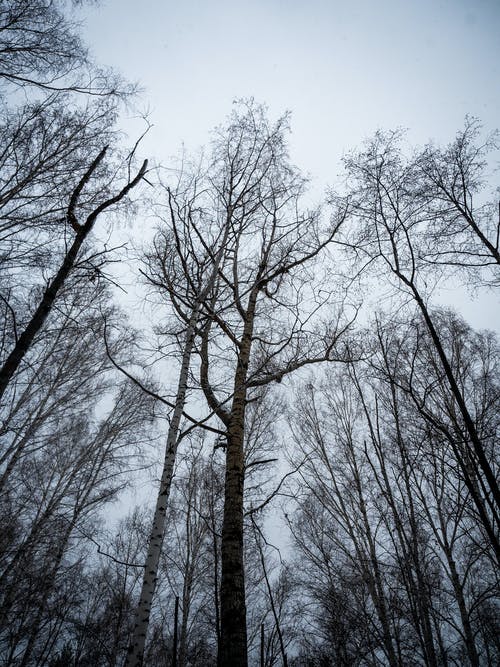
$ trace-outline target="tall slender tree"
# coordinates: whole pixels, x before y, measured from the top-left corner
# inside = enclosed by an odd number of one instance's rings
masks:
[[[306,182],[289,163],[285,140],[288,119],[284,116],[273,125],[268,121],[264,109],[251,102],[241,102],[233,113],[227,126],[218,130],[214,144],[212,161],[203,183],[175,197],[176,210],[186,210],[187,202],[203,213],[206,235],[214,224],[218,228],[223,220],[229,229],[229,247],[217,272],[218,290],[207,294],[201,306],[205,318],[198,332],[200,385],[210,408],[223,424],[226,457],[224,516],[222,534],[221,635],[219,666],[247,665],[247,641],[243,549],[243,499],[245,475],[244,445],[246,407],[261,388],[306,365],[341,356],[339,340],[349,325],[338,312],[320,327],[320,313],[327,304],[332,311],[332,292],[321,292],[318,260],[343,222],[343,210],[332,220],[328,230],[323,232],[319,210],[301,210],[300,205]],[[195,278],[187,274],[185,280],[190,283]]]
[[[176,208],[173,192],[167,191],[171,226],[170,235],[160,230],[154,242],[152,252],[148,254],[146,277],[152,285],[170,300],[183,326],[181,349],[181,358],[176,395],[167,435],[164,462],[153,518],[145,567],[143,584],[137,610],[136,624],[127,659],[127,665],[137,667],[142,665],[148,626],[157,579],[161,552],[165,531],[166,513],[175,464],[178,444],[181,437],[180,427],[187,396],[190,365],[202,313],[202,306],[214,293],[217,286],[219,271],[227,247],[230,225],[224,220],[211,242],[198,243],[189,235],[200,234],[194,219],[198,212],[188,205],[184,212]],[[184,306],[187,302],[190,307],[186,314]]]
[[[477,497],[477,502],[492,505],[495,524],[499,525],[500,491],[491,459],[479,434],[475,417],[452,366],[449,353],[432,315],[429,284],[440,282],[442,268],[429,261],[428,250],[432,243],[432,232],[438,224],[446,224],[447,215],[454,215],[442,206],[442,188],[428,185],[432,163],[437,170],[436,157],[405,159],[399,147],[399,135],[378,133],[367,145],[365,150],[351,155],[345,162],[350,184],[348,198],[352,221],[342,241],[352,252],[356,262],[360,261],[365,269],[376,270],[416,304],[428,329],[429,339],[436,351],[445,377],[462,421],[471,462],[477,467],[482,488],[482,498]],[[450,168],[457,172],[451,181],[460,181],[460,191],[453,206],[466,206],[460,216],[472,216],[471,195],[478,187],[478,171],[480,164],[459,168],[452,164]],[[456,229],[447,241],[451,254],[459,252],[452,244],[458,233]],[[466,149],[471,161],[480,159],[470,146]],[[447,251],[446,243],[441,243],[442,252]],[[489,531],[491,541],[495,544],[494,534]],[[445,159],[441,159],[440,164],[444,168]],[[494,270],[498,272],[498,265],[494,262]],[[478,234],[471,227],[471,233]]]

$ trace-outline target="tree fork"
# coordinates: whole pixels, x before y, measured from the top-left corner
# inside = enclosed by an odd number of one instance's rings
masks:
[[[60,291],[73,268],[80,249],[90,233],[99,214],[114,204],[122,200],[132,188],[136,186],[145,174],[148,162],[146,159],[141,168],[133,180],[128,183],[117,195],[107,200],[97,207],[87,218],[85,224],[81,225],[76,222],[75,210],[80,194],[92,175],[104,158],[108,148],[106,145],[101,151],[79,182],[71,197],[67,213],[67,220],[76,233],[74,240],[63,261],[56,275],[46,289],[38,306],[24,330],[17,340],[15,346],[8,356],[0,370],[0,400],[1,400],[9,384],[19,367],[24,357],[30,349],[37,334],[43,326],[49,314]]]

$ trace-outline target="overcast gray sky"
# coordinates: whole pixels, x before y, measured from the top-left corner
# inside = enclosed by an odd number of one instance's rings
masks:
[[[480,117],[489,129],[500,123],[500,0],[308,0],[177,0],[102,0],[100,7],[87,11],[87,36],[99,60],[117,66],[128,78],[140,81],[145,89],[144,100],[150,105],[155,129],[152,138],[162,155],[176,152],[181,140],[195,145],[206,142],[207,132],[227,115],[233,97],[251,96],[268,104],[273,115],[290,108],[292,114],[294,159],[323,181],[342,152],[379,128],[409,127],[412,139],[422,143],[429,138],[448,139],[462,123],[466,113]]]
[[[154,127],[144,146],[145,152],[164,161],[178,152],[183,141],[191,149],[208,142],[210,130],[229,113],[233,98],[254,96],[257,101],[268,103],[272,117],[290,109],[292,113],[292,160],[314,179],[319,189],[336,180],[342,153],[358,145],[378,128],[408,127],[411,144],[423,144],[430,138],[447,143],[462,124],[466,113],[480,118],[488,131],[500,126],[500,0],[308,0],[177,0],[102,0],[99,6],[85,10],[85,36],[99,61],[113,66],[144,87],[143,106],[149,106]],[[471,318],[476,326],[487,326],[480,315],[482,306],[476,306],[477,314]]]

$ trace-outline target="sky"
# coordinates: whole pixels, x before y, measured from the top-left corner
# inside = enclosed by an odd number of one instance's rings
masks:
[[[439,143],[450,142],[468,114],[480,118],[488,132],[500,126],[500,0],[252,0],[141,0],[101,0],[96,6],[91,3],[83,9],[83,35],[99,63],[115,67],[129,80],[138,82],[144,90],[136,103],[139,110],[148,110],[152,128],[143,142],[143,155],[166,163],[185,146],[189,151],[209,142],[211,130],[229,114],[234,98],[250,97],[267,104],[274,119],[289,109],[291,113],[291,158],[311,179],[320,197],[327,185],[335,183],[341,171],[342,154],[357,147],[378,129],[408,128],[408,143],[419,146],[432,139]],[[500,328],[500,309],[495,295],[486,294],[473,300],[461,289],[448,291],[443,300],[457,306],[473,326]],[[130,110],[122,122],[133,140],[145,129]]]
[[[267,104],[274,119],[287,110],[291,112],[291,158],[312,180],[314,193],[320,195],[340,178],[342,155],[359,145],[378,129],[407,128],[409,145],[419,146],[431,139],[445,144],[452,139],[468,114],[480,118],[487,132],[500,126],[500,0],[294,0],[142,0],[103,0],[85,7],[83,33],[98,62],[114,67],[130,80],[138,82],[144,91],[136,102],[137,110],[147,110],[152,127],[143,144],[144,155],[166,163],[185,146],[189,151],[209,142],[210,131],[226,117],[235,98],[252,97]],[[461,290],[443,297],[465,308],[468,320],[476,327],[492,326],[492,305],[500,313],[497,301],[490,295],[471,301]],[[133,139],[145,129],[130,110],[122,122]]]
[[[335,178],[342,153],[356,146],[378,128],[408,127],[411,143],[425,143],[428,139],[449,140],[468,114],[479,117],[490,130],[500,123],[500,0],[308,0],[176,0],[102,0],[97,7],[87,8],[84,33],[99,62],[115,66],[128,78],[139,82],[144,89],[142,106],[149,109],[154,127],[146,145],[164,158],[177,153],[182,142],[191,148],[207,142],[209,131],[229,113],[233,98],[252,96],[268,105],[273,117],[289,109],[292,113],[292,153],[295,163],[321,183],[329,183]]]
[[[91,3],[83,10],[83,34],[98,62],[117,68],[128,80],[138,82],[143,91],[135,103],[137,109],[124,114],[123,125],[133,139],[143,132],[144,124],[132,116],[147,109],[152,127],[143,144],[143,155],[166,163],[185,146],[190,152],[209,142],[211,130],[228,115],[233,99],[250,96],[268,105],[271,118],[290,110],[292,133],[290,140],[292,161],[311,178],[314,196],[321,197],[326,187],[340,180],[342,155],[358,146],[378,129],[407,128],[408,145],[419,146],[430,140],[446,144],[463,125],[466,114],[480,118],[487,132],[500,126],[500,0],[308,0],[142,0],[102,0],[95,5]],[[492,307],[500,313],[497,300],[490,295],[471,299],[460,290],[446,294],[443,299],[462,308],[473,327],[492,326]]]

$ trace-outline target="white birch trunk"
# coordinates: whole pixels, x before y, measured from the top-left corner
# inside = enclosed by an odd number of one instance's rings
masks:
[[[174,412],[169,427],[168,431],[164,464],[154,515],[149,544],[141,593],[136,614],[136,618],[133,635],[126,661],[126,667],[141,667],[143,663],[143,658],[152,602],[156,586],[159,562],[165,530],[167,504],[170,492],[177,450],[178,434],[180,422],[185,403],[190,362],[195,336],[196,323],[198,318],[199,309],[197,306],[193,312],[189,323],[183,352]]]
[[[206,284],[199,294],[192,311],[187,329],[185,342],[183,351],[174,411],[168,430],[164,463],[151,531],[143,581],[140,597],[137,609],[134,630],[124,667],[142,667],[146,640],[152,603],[157,581],[159,563],[165,531],[167,505],[169,497],[176,457],[180,422],[185,405],[190,362],[196,335],[196,327],[198,322],[201,304],[215,284],[217,277],[220,263],[228,236],[229,224],[227,224],[220,248],[214,259],[214,263]]]

